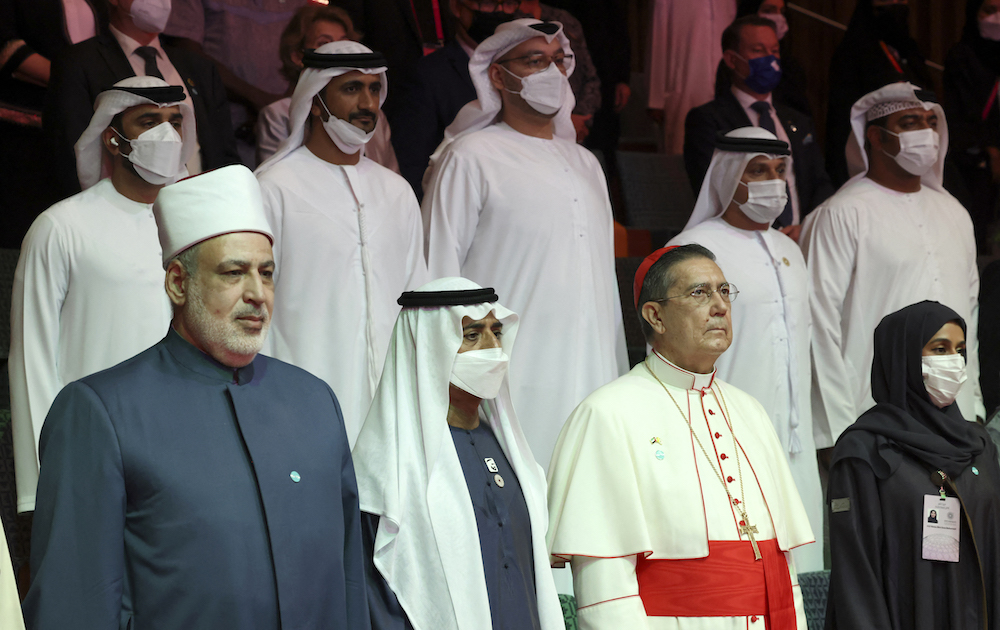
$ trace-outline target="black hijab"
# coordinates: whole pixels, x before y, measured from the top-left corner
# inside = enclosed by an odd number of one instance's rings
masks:
[[[970,47],[981,62],[996,74],[1000,76],[1000,42],[986,39],[980,35],[978,23],[978,13],[985,0],[966,0],[966,19],[962,37],[962,41]]]
[[[875,330],[872,372],[872,394],[877,404],[865,413],[843,433],[835,448],[833,462],[852,457],[867,461],[878,478],[886,479],[898,466],[905,452],[931,468],[944,471],[954,479],[986,448],[987,435],[980,426],[963,418],[956,402],[942,409],[932,402],[923,384],[921,354],[924,346],[940,328],[949,322],[957,322],[965,332],[965,321],[951,309],[937,302],[923,301],[886,316]]]

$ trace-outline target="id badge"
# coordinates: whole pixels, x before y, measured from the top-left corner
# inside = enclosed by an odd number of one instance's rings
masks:
[[[954,497],[944,497],[936,494],[924,496],[923,507],[921,518],[923,527],[922,536],[922,558],[926,560],[949,562],[959,562],[960,542],[961,507],[958,499]]]

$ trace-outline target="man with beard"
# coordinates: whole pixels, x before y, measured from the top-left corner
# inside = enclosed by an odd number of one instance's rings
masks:
[[[376,387],[398,309],[394,303],[400,293],[424,284],[426,273],[419,206],[411,189],[399,175],[365,157],[366,145],[374,136],[381,107],[388,93],[385,57],[358,43],[347,40],[327,43],[303,56],[304,67],[292,96],[287,137],[275,153],[257,169],[267,219],[275,234],[274,250],[279,301],[267,353],[318,375],[341,395],[349,439],[356,439]],[[323,281],[317,282],[316,269],[323,269]]]
[[[120,365],[68,385],[55,400],[41,437],[41,468],[32,546],[32,583],[23,608],[31,629],[147,627],[193,630],[368,629],[357,486],[340,407],[332,391],[318,379],[290,365],[258,354],[268,330],[273,303],[271,231],[265,220],[258,185],[248,168],[231,166],[182,181],[162,191],[155,206],[173,321],[163,341]]]

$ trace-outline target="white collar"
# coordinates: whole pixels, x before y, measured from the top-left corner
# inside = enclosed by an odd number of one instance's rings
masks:
[[[760,100],[740,89],[734,85],[731,88],[733,95],[744,109],[750,109],[752,105]],[[763,101],[767,102],[773,109],[772,94],[768,93],[766,97]]]
[[[112,34],[118,42],[127,58],[129,58],[139,47],[144,46],[136,40],[117,29],[112,25],[108,25]],[[165,58],[165,53],[162,48],[158,34],[146,45],[153,48],[157,51],[157,58]]]
[[[691,372],[674,364],[654,349],[647,360],[647,362],[655,376],[665,383],[677,388],[690,390],[703,391],[711,388],[716,374],[715,368],[711,373],[704,374]]]

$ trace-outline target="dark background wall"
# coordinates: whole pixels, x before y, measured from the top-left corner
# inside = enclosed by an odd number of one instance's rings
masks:
[[[787,12],[790,29],[788,37],[794,54],[807,71],[809,78],[810,98],[821,139],[825,126],[827,98],[830,90],[837,88],[828,84],[829,65],[833,52],[843,35],[843,31],[797,11],[794,7],[800,7],[846,25],[854,10],[856,0],[791,0]],[[942,65],[951,46],[958,41],[964,24],[965,0],[909,0],[911,32],[930,61]],[[630,0],[628,6],[634,72],[644,74],[648,62],[649,32],[653,11],[653,0]],[[940,95],[941,83],[941,71],[931,70],[936,85],[932,86]],[[687,2],[697,2],[702,0],[676,0]]]

